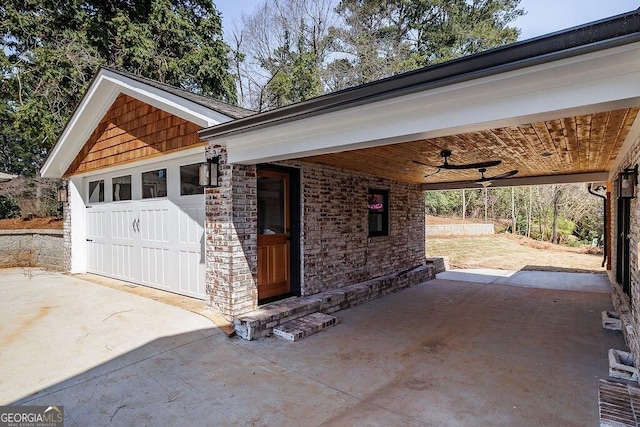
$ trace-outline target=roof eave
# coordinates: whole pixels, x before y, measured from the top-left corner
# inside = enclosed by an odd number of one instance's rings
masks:
[[[563,31],[497,48],[488,51],[406,73],[314,98],[298,103],[204,129],[199,134],[202,139],[212,139],[256,130],[299,119],[336,111],[368,103],[484,77],[535,65],[554,61],[640,41],[640,9],[631,12]]]

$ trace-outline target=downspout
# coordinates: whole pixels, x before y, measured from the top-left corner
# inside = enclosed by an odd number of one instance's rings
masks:
[[[599,197],[603,199],[603,227],[604,245],[603,249],[604,255],[601,267],[605,266],[607,258],[608,246],[608,236],[606,235],[607,213],[607,200],[606,196],[597,193],[592,190],[593,183],[589,183],[587,188],[589,193],[595,196]]]

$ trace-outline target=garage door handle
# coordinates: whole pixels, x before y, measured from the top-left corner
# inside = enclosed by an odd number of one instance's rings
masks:
[[[136,226],[135,228],[136,222],[135,218],[132,222],[132,229],[134,233],[136,230]]]
[[[140,232],[140,226],[139,228],[140,223],[140,219],[135,219],[134,222],[134,231]]]
[[[86,239],[87,242],[93,242],[93,240],[91,239]]]

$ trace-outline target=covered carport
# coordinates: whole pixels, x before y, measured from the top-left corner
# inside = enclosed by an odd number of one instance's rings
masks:
[[[640,134],[640,122],[637,118],[640,107],[640,12],[635,11],[600,21],[326,95],[287,107],[265,112],[202,130],[199,134],[213,147],[224,146],[227,163],[241,165],[271,164],[289,166],[312,164],[418,185],[425,191],[453,189],[571,183],[606,183],[609,203],[608,270],[616,256],[616,211],[611,193],[621,170],[632,168]],[[484,168],[460,168],[456,166],[483,163],[490,165]],[[625,267],[627,282],[633,277]]]
[[[609,255],[614,307],[620,313],[625,338],[636,359],[640,356],[640,345],[636,336],[634,295],[638,272],[635,249],[640,240],[636,228],[637,203],[621,194],[616,187],[635,182],[640,148],[640,122],[637,118],[640,105],[640,11],[634,11],[626,14],[375,82],[206,129],[200,132],[202,138],[208,140],[211,148],[224,147],[227,163],[239,165],[273,164],[289,167],[311,164],[420,185],[423,191],[468,188],[573,183],[607,183]],[[487,162],[486,167],[458,168],[454,166]],[[613,203],[628,198],[627,204]]]
[[[294,105],[258,114],[201,131],[201,137],[209,141],[211,146],[224,145],[231,164],[269,164],[294,165],[306,162],[419,185],[426,191],[452,189],[572,183],[607,183],[609,209],[613,209],[611,191],[620,171],[634,164],[629,157],[638,143],[640,120],[636,120],[640,106],[640,12],[634,12],[500,48],[316,98]],[[616,217],[615,209],[609,212],[607,255],[609,271],[615,258],[615,224],[610,220]],[[478,168],[458,168],[454,165],[501,161],[481,172]],[[455,168],[437,168],[447,162]]]

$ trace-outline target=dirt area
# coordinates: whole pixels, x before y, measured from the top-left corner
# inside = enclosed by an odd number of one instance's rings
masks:
[[[590,247],[575,248],[557,245],[546,242],[540,242],[524,237],[502,234],[492,236],[452,237],[428,238],[426,243],[428,256],[445,256],[449,258],[450,268],[491,268],[509,270],[533,270],[579,272],[605,272],[601,266],[603,258],[602,254],[593,252],[600,252]]]
[[[62,218],[46,217],[44,218],[40,218],[24,219],[20,218],[4,219],[0,219],[0,230],[32,229],[63,229],[63,223]]]

